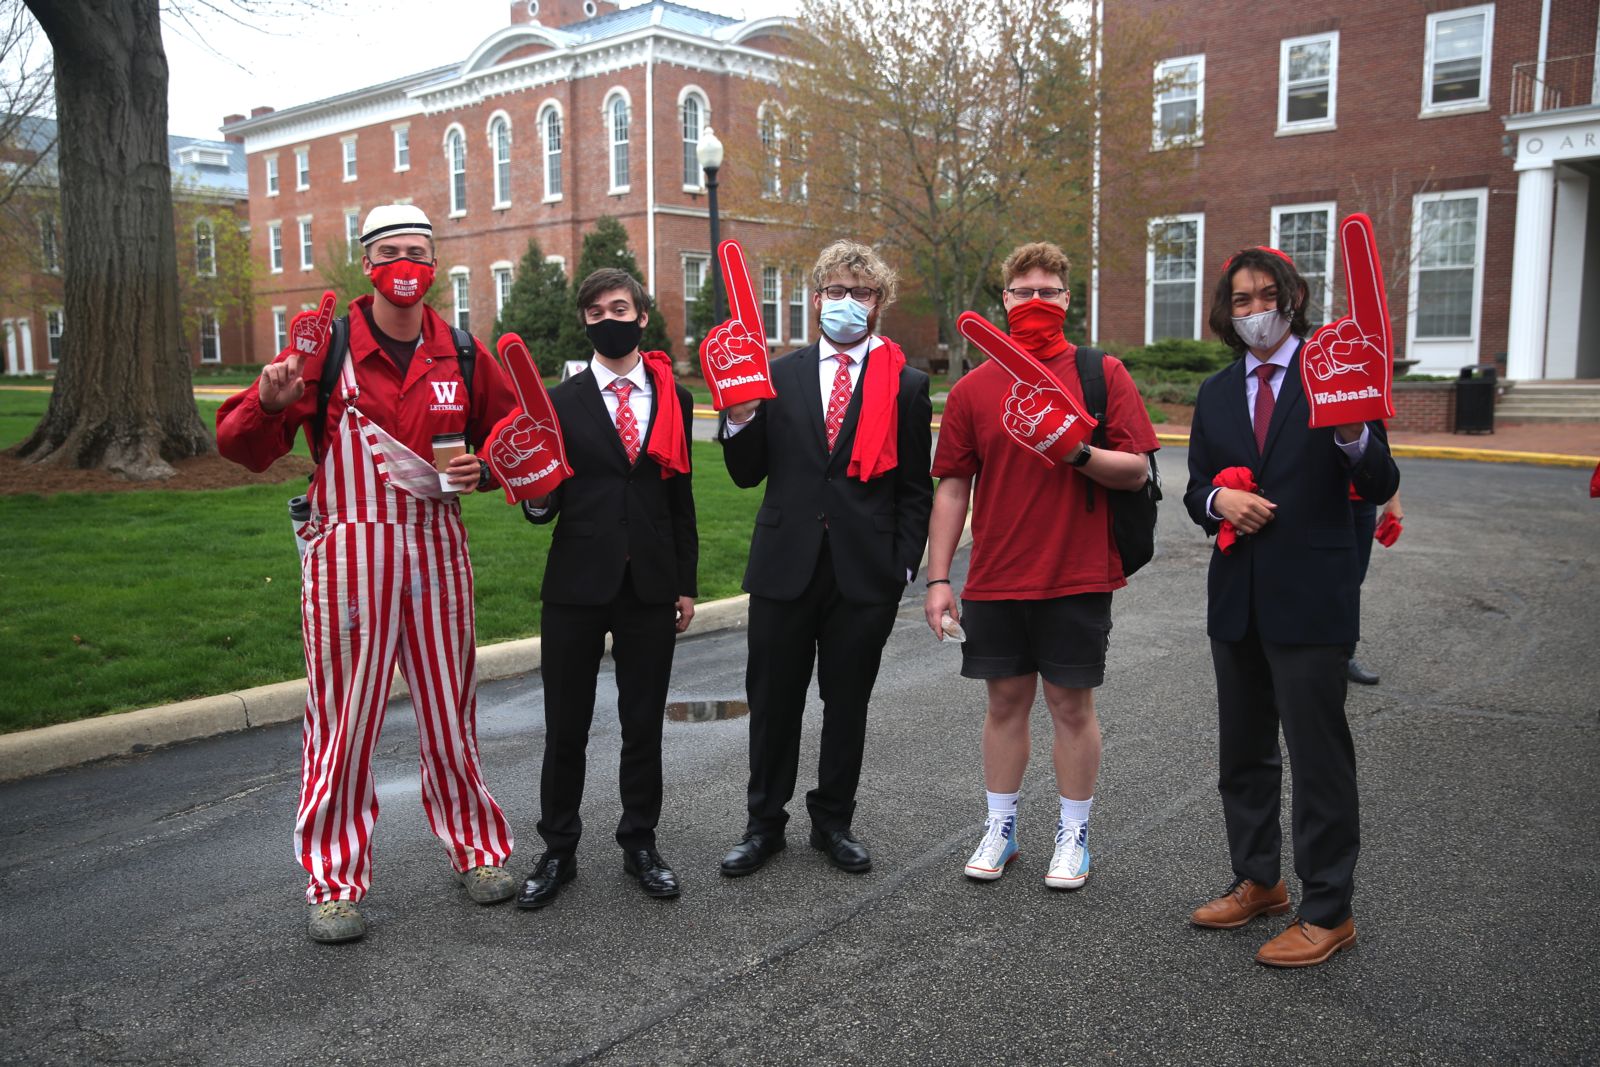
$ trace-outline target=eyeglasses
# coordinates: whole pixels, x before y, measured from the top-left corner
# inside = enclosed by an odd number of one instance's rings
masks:
[[[881,290],[863,286],[849,287],[838,285],[831,285],[817,291],[826,298],[832,300],[839,300],[848,296],[862,303],[873,303],[881,296]]]
[[[1053,287],[1037,288],[1017,287],[1004,290],[1016,299],[1024,301],[1034,299],[1035,297],[1046,300],[1053,300],[1069,291],[1065,289]]]

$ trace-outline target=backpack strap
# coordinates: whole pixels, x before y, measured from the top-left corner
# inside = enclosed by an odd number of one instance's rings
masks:
[[[1103,369],[1104,351],[1089,347],[1079,347],[1076,351],[1076,364],[1086,408],[1097,424],[1091,435],[1091,444],[1104,449],[1106,438],[1105,414],[1108,403],[1107,387]],[[1094,511],[1095,497],[1093,480],[1089,478],[1087,489],[1087,511]]]
[[[467,404],[469,419],[475,365],[476,345],[472,336],[468,331],[455,326],[450,327],[458,358],[458,370],[461,375],[467,396]]]
[[[319,379],[317,405],[314,419],[307,431],[314,462],[320,463],[327,414],[333,392],[337,386],[349,349],[349,316],[341,316],[332,321],[330,341]]]

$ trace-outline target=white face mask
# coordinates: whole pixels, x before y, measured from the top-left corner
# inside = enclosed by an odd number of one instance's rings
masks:
[[[1291,316],[1289,312],[1277,308],[1253,315],[1232,318],[1232,324],[1236,333],[1249,348],[1258,352],[1274,350],[1288,332]]]

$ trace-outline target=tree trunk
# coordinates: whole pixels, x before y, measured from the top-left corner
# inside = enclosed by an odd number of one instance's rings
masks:
[[[215,446],[194,405],[189,359],[181,344],[170,168],[167,147],[167,64],[161,37],[158,0],[25,0],[53,46],[57,106],[64,284],[64,355],[45,416],[18,452],[30,461],[110,470],[136,480],[170,477],[174,472],[168,461],[211,452]]]

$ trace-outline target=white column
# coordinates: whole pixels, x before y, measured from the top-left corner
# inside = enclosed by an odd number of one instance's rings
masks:
[[[1585,269],[1586,243],[1589,230],[1590,193],[1591,183],[1587,175],[1568,166],[1557,167],[1554,232],[1548,310],[1546,376],[1553,379],[1578,378],[1579,346],[1586,280]]]
[[[17,357],[16,338],[15,326],[12,320],[5,320],[4,327],[6,354],[6,374],[20,374]]]
[[[1553,167],[1547,166],[1520,171],[1517,199],[1510,308],[1507,377],[1514,380],[1540,379],[1545,376],[1544,369],[1555,180]]]
[[[18,327],[20,338],[22,373],[31,374],[35,372],[31,332],[31,318],[18,319]]]

